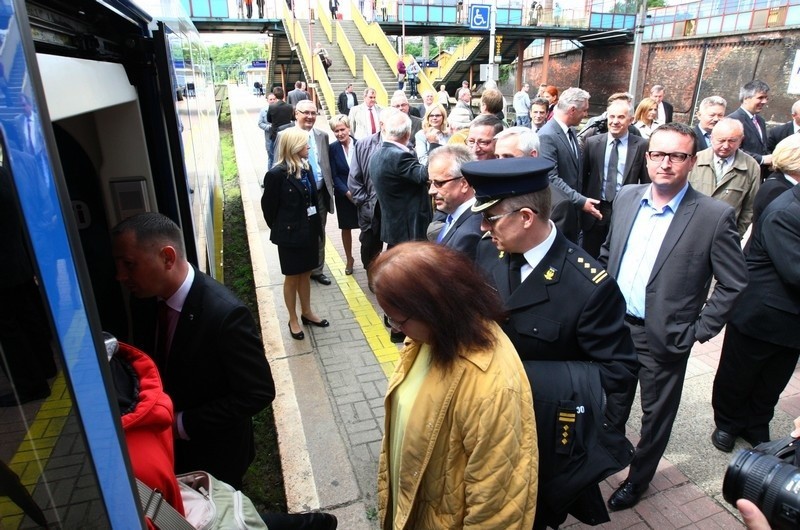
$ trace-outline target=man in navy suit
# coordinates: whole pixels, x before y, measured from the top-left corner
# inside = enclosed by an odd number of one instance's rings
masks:
[[[768,138],[767,147],[769,152],[772,153],[777,145],[782,140],[791,135],[800,132],[800,100],[797,100],[792,106],[791,112],[792,120],[771,129],[768,134]]]
[[[736,119],[742,123],[744,131],[744,139],[741,145],[741,150],[753,157],[761,166],[762,181],[768,176],[771,163],[771,156],[767,146],[767,133],[765,120],[759,115],[768,102],[770,87],[765,83],[759,80],[754,80],[744,85],[740,90],[739,97],[741,104],[740,108],[733,112],[728,117]]]
[[[437,210],[446,215],[436,238],[437,243],[462,251],[474,260],[476,256],[477,245],[483,234],[480,228],[481,215],[470,210],[475,201],[473,189],[461,173],[461,165],[476,159],[466,146],[456,145],[446,145],[433,150],[428,160],[429,194],[433,199]]]
[[[724,117],[727,106],[727,102],[724,98],[717,96],[710,96],[703,99],[699,105],[696,114],[698,122],[693,129],[696,137],[697,153],[711,147],[711,133],[715,125]]]
[[[130,342],[150,355],[157,364],[166,392],[174,403],[175,473],[204,470],[239,489],[244,475],[255,454],[251,417],[265,408],[275,398],[275,387],[256,324],[248,308],[223,286],[188,263],[185,257],[183,236],[177,225],[164,215],[156,213],[144,213],[126,219],[112,230],[114,257],[117,269],[117,278],[135,298],[131,303],[133,334]]]
[[[641,436],[627,477],[608,500],[611,510],[627,509],[637,504],[657,471],[658,464],[667,446],[678,410],[689,356],[695,341],[706,342],[720,332],[727,321],[748,278],[732,207],[695,191],[688,182],[688,175],[696,161],[695,136],[688,126],[675,122],[658,127],[648,140],[647,167],[651,183],[623,187],[615,199],[609,234],[601,249],[600,262],[606,265],[608,274],[616,279],[626,303],[625,319],[638,354],[642,409]],[[628,395],[628,404],[632,404],[635,394],[635,384]],[[713,291],[708,295],[712,277],[717,279]]]

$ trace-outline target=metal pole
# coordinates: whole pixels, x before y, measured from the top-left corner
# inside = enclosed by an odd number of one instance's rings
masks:
[[[646,0],[638,0],[639,8],[636,19],[635,32],[634,51],[632,61],[630,82],[628,91],[633,95],[635,100],[637,97],[637,90],[639,65],[646,13]]]
[[[402,60],[404,55],[405,49],[405,0],[402,0],[401,9],[401,14],[402,34],[401,39],[400,54]]]
[[[487,74],[489,80],[494,80],[494,67],[495,45],[496,23],[496,7],[494,3],[490,6],[490,32],[489,55]]]

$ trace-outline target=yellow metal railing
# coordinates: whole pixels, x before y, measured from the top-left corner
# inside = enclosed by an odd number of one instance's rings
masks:
[[[457,64],[462,61],[469,61],[472,54],[475,50],[483,41],[483,37],[472,37],[457,47],[450,55],[444,56],[440,56],[438,61],[438,66],[425,68],[426,75],[435,79],[444,79]]]
[[[379,105],[383,107],[389,106],[388,105],[389,100],[387,91],[375,70],[368,57],[363,56],[362,65],[365,81],[367,86],[375,89],[376,93],[376,100]]]
[[[323,0],[317,0],[317,6],[316,11],[320,24],[323,28],[327,37],[328,42],[333,43],[332,24],[330,15],[328,8],[327,1],[323,5]]]
[[[356,77],[357,65],[355,52],[350,42],[346,37],[339,21],[337,19],[336,24],[336,44],[342,53],[347,64],[354,78]]]
[[[425,73],[423,69],[420,69],[417,78],[417,93],[421,95],[427,90],[433,91],[435,93],[436,91],[432,83],[429,78]],[[406,65],[409,65],[414,58],[412,55],[406,54],[403,59]]]

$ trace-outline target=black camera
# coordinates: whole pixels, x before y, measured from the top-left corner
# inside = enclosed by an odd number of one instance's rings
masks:
[[[799,455],[797,449],[800,440],[789,437],[759,445],[751,450],[741,450],[730,463],[726,472],[723,483],[723,498],[734,506],[737,500],[743,498],[755,503],[766,517],[773,529],[800,529],[800,468],[798,462]]]

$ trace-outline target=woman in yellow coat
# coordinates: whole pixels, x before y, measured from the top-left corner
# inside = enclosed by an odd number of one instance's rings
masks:
[[[393,326],[408,336],[396,370],[390,381],[385,400],[385,428],[379,467],[378,486],[380,528],[426,530],[466,528],[529,530],[533,525],[537,492],[538,451],[531,388],[516,350],[497,324],[503,315],[497,294],[487,286],[469,259],[458,251],[430,243],[403,243],[380,255],[369,269],[370,286]]]

